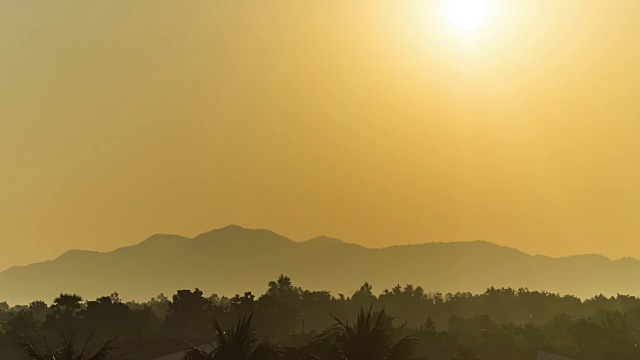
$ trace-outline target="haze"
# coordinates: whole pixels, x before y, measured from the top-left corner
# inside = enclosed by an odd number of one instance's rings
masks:
[[[593,252],[612,257],[639,256],[640,170],[635,164],[640,148],[640,49],[638,45],[640,1],[493,1],[485,22],[473,33],[457,31],[444,21],[437,1],[303,1],[191,1],[58,1],[8,0],[0,4],[0,268],[50,259],[71,248],[109,250],[138,242],[154,233],[195,234],[234,223],[253,228],[269,228],[299,241],[322,234],[369,246],[482,239],[528,252],[557,256]]]

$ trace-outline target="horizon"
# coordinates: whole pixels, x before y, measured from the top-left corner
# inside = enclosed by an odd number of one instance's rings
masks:
[[[528,254],[517,249],[481,240],[462,242],[435,242],[420,244],[396,245],[383,248],[370,248],[329,237],[316,237],[303,241],[292,240],[267,229],[250,229],[231,225],[189,238],[173,234],[156,234],[135,245],[104,252],[73,249],[51,260],[23,266],[15,266],[0,272],[0,288],[4,289],[3,300],[13,303],[53,297],[60,293],[75,293],[92,298],[116,291],[124,298],[139,301],[178,289],[196,288],[230,297],[243,291],[262,292],[270,277],[285,273],[305,288],[329,290],[332,294],[349,294],[365,281],[379,289],[390,289],[399,284],[419,286],[430,292],[449,293],[467,292],[478,294],[490,288],[526,289],[562,295],[572,295],[584,300],[599,295],[640,294],[640,287],[625,280],[628,275],[640,274],[640,260],[631,258],[612,259],[594,253],[562,257]],[[228,280],[229,272],[223,270],[244,263],[233,272],[233,281]],[[186,263],[187,267],[174,268],[166,263]],[[314,243],[314,239],[331,239]],[[357,268],[353,267],[353,259],[357,259]],[[209,265],[216,264],[217,271]]]
[[[629,256],[625,256],[617,258],[609,257],[603,254],[595,253],[578,253],[565,255],[555,256],[542,253],[529,253],[513,246],[503,245],[487,240],[482,239],[453,241],[431,241],[419,243],[413,243],[397,244],[377,247],[360,244],[347,240],[325,235],[319,235],[306,239],[293,239],[289,237],[272,230],[264,228],[249,228],[235,224],[230,224],[223,227],[209,230],[191,237],[180,234],[162,233],[155,233],[137,242],[112,249],[102,250],[97,250],[78,248],[74,248],[65,250],[61,253],[51,258],[36,262],[19,265],[12,265],[6,268],[0,268],[0,273],[6,270],[16,267],[22,267],[49,261],[55,260],[69,252],[77,251],[102,253],[103,254],[110,253],[120,249],[138,245],[156,236],[172,236],[183,237],[187,240],[192,240],[196,237],[205,234],[228,228],[238,228],[246,230],[268,231],[295,243],[302,243],[322,238],[337,240],[343,243],[361,246],[367,249],[384,249],[394,247],[415,246],[435,244],[454,244],[473,243],[477,242],[490,244],[496,246],[516,250],[528,256],[541,256],[556,259],[585,256],[597,256],[605,258],[613,262],[621,260],[630,259],[640,262],[640,258]]]

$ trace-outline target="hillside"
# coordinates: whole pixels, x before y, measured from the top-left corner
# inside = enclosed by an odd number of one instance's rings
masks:
[[[614,261],[598,255],[584,255],[561,258],[525,254],[517,250],[482,241],[447,243],[431,243],[371,249],[326,237],[319,237],[303,242],[295,242],[270,231],[245,229],[237,226],[230,226],[189,238],[173,235],[155,235],[136,245],[122,248],[106,253],[75,250],[69,251],[54,260],[8,269],[0,274],[0,301],[8,301],[11,305],[40,299],[49,302],[60,292],[79,293],[89,300],[116,291],[125,299],[147,300],[160,293],[171,295],[178,289],[200,287],[207,295],[213,292],[228,296],[247,291],[263,294],[267,283],[282,273],[291,276],[295,284],[310,289],[324,289],[348,295],[357,289],[366,281],[372,284],[376,293],[395,285],[409,283],[422,286],[428,291],[452,292],[461,291],[482,292],[489,286],[537,289],[588,297],[598,294],[638,294],[640,286],[635,280],[640,276],[640,261],[627,258]]]

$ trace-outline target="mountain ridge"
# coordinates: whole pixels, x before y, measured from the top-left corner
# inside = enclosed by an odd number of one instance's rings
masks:
[[[196,288],[229,296],[249,290],[259,294],[266,289],[266,283],[282,273],[291,276],[295,284],[306,288],[328,290],[334,293],[350,294],[366,281],[374,285],[377,291],[400,284],[410,283],[430,291],[450,292],[463,291],[480,292],[491,286],[535,289],[588,297],[603,293],[639,293],[640,287],[625,279],[640,277],[640,261],[632,258],[611,259],[597,254],[576,255],[556,258],[544,255],[530,255],[517,249],[481,240],[458,242],[438,242],[370,248],[321,235],[304,241],[294,241],[267,229],[246,229],[236,225],[206,232],[192,238],[171,234],[155,234],[137,244],[103,252],[84,250],[69,250],[54,259],[28,265],[12,267],[0,272],[0,301],[23,303],[36,300],[49,301],[61,292],[75,292],[89,299],[117,291],[125,299],[146,300],[160,293],[171,294],[181,288]]]

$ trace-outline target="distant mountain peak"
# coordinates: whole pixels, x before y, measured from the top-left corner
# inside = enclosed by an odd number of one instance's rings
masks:
[[[155,234],[149,237],[139,244],[150,243],[163,242],[168,241],[172,241],[178,239],[180,239],[187,240],[188,238],[175,234],[166,234],[158,233],[160,234]]]
[[[232,224],[224,227],[212,230],[196,236],[196,238],[207,235],[240,235],[263,234],[261,235],[268,234],[274,236],[282,237],[282,236],[270,230],[264,229],[253,229],[247,228],[237,225]]]
[[[235,224],[232,224],[228,225],[218,229],[214,229],[213,231],[240,231],[253,230]]]
[[[248,246],[284,246],[293,244],[293,241],[272,231],[264,229],[250,229],[235,225],[230,225],[225,227],[206,232],[193,238],[193,243],[197,245],[203,245],[207,243],[215,243],[226,246],[233,244],[244,244]]]
[[[347,244],[343,241],[339,239],[334,238],[325,236],[320,236],[299,243],[306,246],[315,248],[335,246]]]

